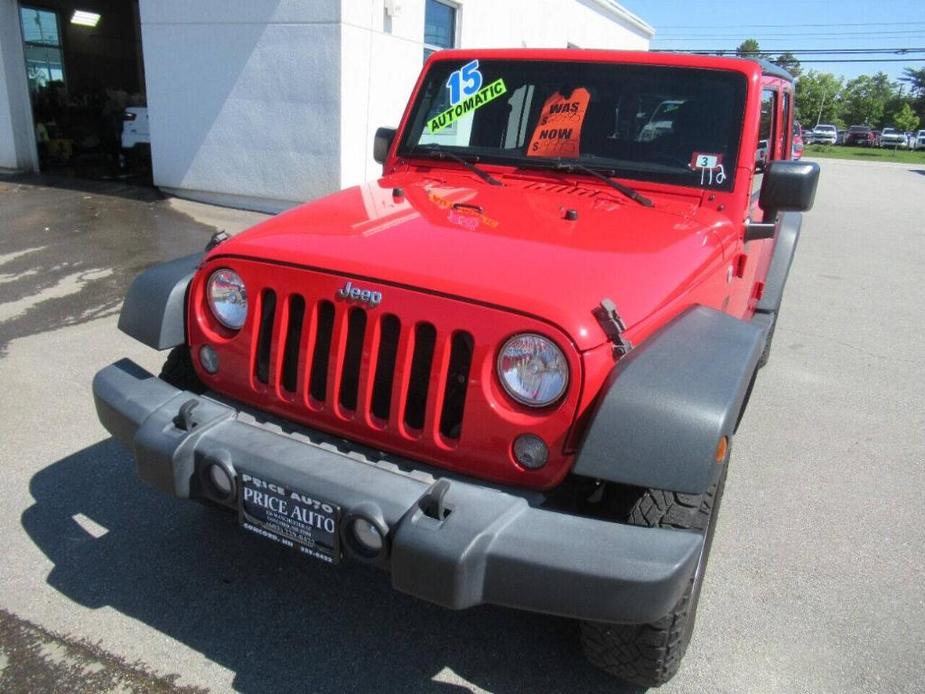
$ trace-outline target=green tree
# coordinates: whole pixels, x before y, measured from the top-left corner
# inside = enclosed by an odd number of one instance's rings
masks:
[[[919,115],[920,119],[925,119],[925,68],[914,68],[908,67],[904,69],[904,74],[899,79],[909,86],[909,95],[912,100],[912,109]]]
[[[763,59],[768,57],[768,54],[761,52],[758,40],[749,38],[743,41],[736,49],[736,56],[743,58]]]
[[[909,67],[905,67],[903,76],[898,79],[903,82],[909,85],[909,92],[913,99],[920,100],[925,99],[925,67],[916,69]]]
[[[772,62],[787,70],[795,77],[799,77],[802,72],[802,68],[798,58],[790,52],[781,53],[778,57],[772,59]]]
[[[810,70],[800,76],[795,85],[796,118],[805,126],[811,127],[820,122],[842,125],[842,100],[843,80],[831,73]]]
[[[893,121],[898,129],[905,131],[916,131],[920,122],[920,118],[913,110],[907,101],[898,112],[893,113]]]
[[[853,124],[866,124],[876,127],[881,126],[887,106],[896,93],[896,85],[890,81],[888,76],[884,72],[879,72],[874,75],[861,75],[851,80],[845,85],[844,98],[845,115],[848,121]]]

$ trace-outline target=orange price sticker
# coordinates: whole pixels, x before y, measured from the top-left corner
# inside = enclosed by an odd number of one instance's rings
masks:
[[[577,158],[580,152],[579,145],[582,127],[590,99],[590,93],[585,88],[576,88],[567,98],[558,92],[550,96],[543,105],[538,124],[535,128],[527,150],[527,155],[537,157],[568,157]]]

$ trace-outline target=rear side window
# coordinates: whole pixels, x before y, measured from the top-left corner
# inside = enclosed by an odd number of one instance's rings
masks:
[[[783,158],[787,158],[787,153],[792,144],[786,134],[788,131],[787,126],[791,120],[791,94],[788,92],[783,92],[783,108],[781,128],[779,129],[781,142],[781,147],[780,151]]]
[[[759,128],[759,139],[756,154],[756,169],[762,170],[770,160],[773,146],[773,135],[775,131],[777,107],[777,94],[775,90],[766,89],[761,92],[761,108]]]

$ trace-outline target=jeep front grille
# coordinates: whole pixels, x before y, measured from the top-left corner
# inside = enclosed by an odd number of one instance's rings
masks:
[[[316,269],[235,258],[215,257],[202,268],[190,288],[189,342],[195,356],[205,343],[214,348],[220,367],[215,374],[196,369],[209,389],[250,406],[366,446],[494,481],[537,487],[550,487],[567,474],[571,456],[564,452],[581,396],[580,358],[569,339],[555,327],[535,317],[425,291],[357,278],[348,280],[382,295],[376,306],[348,300],[340,293],[348,278]],[[553,407],[533,411],[509,399],[495,376],[497,351],[513,333],[534,332],[550,335],[563,348],[575,377],[562,401]],[[206,278],[218,267],[232,267],[245,281],[251,308],[240,331],[229,331],[214,320],[205,297]],[[546,440],[551,452],[548,464],[539,470],[524,471],[513,459],[512,442],[526,430]]]
[[[429,419],[438,422],[438,434],[451,442],[460,438],[464,416],[468,378],[472,360],[474,341],[472,335],[462,329],[439,335],[433,324],[424,321],[403,325],[399,317],[390,313],[371,313],[366,308],[328,300],[311,301],[299,294],[291,294],[281,299],[273,289],[265,289],[259,293],[256,324],[258,328],[253,366],[254,380],[272,392],[278,387],[292,397],[307,389],[309,409],[318,411],[335,410],[341,416],[355,417],[359,408],[376,426],[384,427],[392,420],[403,424],[404,431],[416,437],[422,434]],[[400,377],[396,378],[396,365],[407,365]],[[439,342],[439,364],[435,359]]]

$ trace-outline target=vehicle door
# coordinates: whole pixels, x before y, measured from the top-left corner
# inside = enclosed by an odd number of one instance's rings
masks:
[[[758,140],[748,217],[755,222],[763,221],[764,213],[758,203],[764,172],[771,161],[788,159],[792,141],[793,97],[791,84],[776,80],[765,80],[762,84]],[[733,288],[728,309],[731,314],[742,317],[750,315],[761,296],[774,242],[773,238],[745,242],[741,248],[741,252],[734,257],[731,267]]]

